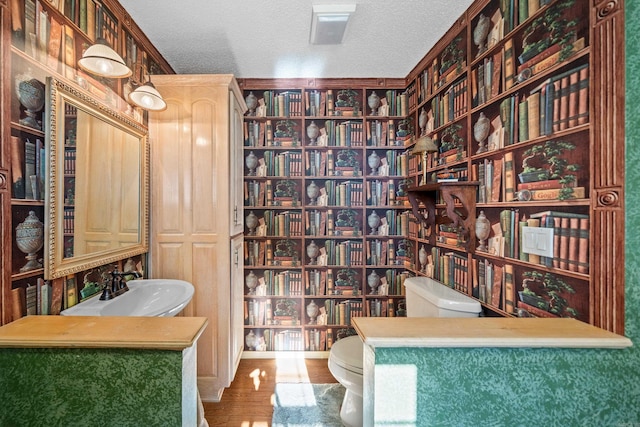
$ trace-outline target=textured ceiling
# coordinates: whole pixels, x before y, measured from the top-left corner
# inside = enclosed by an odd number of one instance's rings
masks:
[[[123,6],[178,74],[205,74],[230,73],[239,78],[364,78],[371,77],[404,78],[473,1],[469,0],[367,0],[339,1],[285,0],[119,0]],[[311,45],[309,39],[313,4],[355,4],[357,10],[351,18],[341,45]]]

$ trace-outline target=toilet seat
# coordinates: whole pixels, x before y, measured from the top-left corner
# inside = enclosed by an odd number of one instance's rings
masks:
[[[351,336],[339,340],[333,344],[331,348],[330,357],[335,364],[344,369],[359,375],[363,375],[363,364],[362,360],[363,356],[363,343],[359,336]]]

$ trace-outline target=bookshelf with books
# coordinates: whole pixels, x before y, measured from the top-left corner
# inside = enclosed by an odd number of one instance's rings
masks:
[[[249,109],[244,122],[245,182],[245,346],[245,357],[257,357],[274,350],[328,351],[335,340],[354,333],[350,323],[353,317],[366,315],[389,316],[404,312],[402,280],[410,274],[405,265],[410,263],[412,245],[408,238],[406,182],[409,169],[418,167],[407,153],[413,139],[413,119],[407,117],[408,101],[403,81],[357,80],[240,80]],[[399,256],[375,262],[371,256],[371,243],[382,236],[371,234],[367,218],[375,210],[393,225],[385,228],[384,245],[399,248]],[[277,123],[288,122],[293,143],[283,146],[276,142]],[[273,195],[277,186],[290,196],[291,201],[281,205]],[[283,265],[267,254],[275,253],[279,244],[281,253],[290,253]],[[292,314],[276,316],[277,305],[289,307]]]
[[[97,78],[84,73],[76,65],[84,50],[100,38],[106,38],[114,49],[125,56],[124,40],[133,41],[144,56],[146,70],[154,69],[156,73],[174,72],[135,24],[128,18],[120,3],[112,0],[16,0],[8,2],[2,13],[7,15],[2,22],[8,28],[2,41],[3,50],[8,54],[3,63],[3,85],[8,107],[3,116],[3,130],[9,137],[3,139],[1,168],[7,168],[7,181],[11,183],[7,197],[2,198],[2,219],[13,232],[3,234],[2,281],[5,287],[0,318],[1,325],[11,321],[19,314],[12,315],[12,293],[20,294],[44,279],[44,268],[34,268],[26,272],[20,271],[25,255],[16,247],[16,227],[24,221],[32,210],[40,222],[45,222],[44,202],[49,180],[46,120],[49,114],[46,104],[46,79],[52,77],[64,81],[110,107],[141,121],[146,120],[142,111],[129,107],[123,98],[126,85],[115,79]],[[65,226],[64,240],[65,252],[71,256],[73,249],[73,209],[74,187],[73,168],[75,161],[75,136],[71,134],[65,136],[65,171],[58,171],[65,174]],[[39,261],[46,256],[47,244],[35,255]],[[72,112],[67,112],[66,122],[74,120]],[[48,284],[55,286],[59,278]]]
[[[475,251],[460,250],[458,230],[448,230],[449,218],[438,215],[446,210],[440,195],[433,198],[437,219],[431,228],[413,218],[408,227],[411,238],[416,242],[418,259],[417,274],[429,275],[481,301],[487,315],[551,317],[572,317],[612,331],[622,332],[623,292],[624,275],[612,267],[620,264],[619,237],[611,230],[624,225],[619,189],[623,174],[622,163],[607,154],[624,142],[614,130],[616,117],[600,102],[593,102],[596,96],[611,98],[609,91],[620,86],[592,69],[598,57],[611,61],[617,56],[611,38],[604,38],[594,27],[611,24],[592,11],[598,6],[575,0],[528,2],[476,1],[408,76],[410,111],[422,133],[436,140],[440,151],[429,155],[427,182],[465,181],[478,182],[474,226],[480,233],[474,241]],[[448,82],[437,65],[446,52],[453,52],[459,36],[469,40],[464,54],[460,72]],[[463,79],[468,81],[460,112],[443,122],[443,94]],[[458,136],[461,155],[443,152],[443,144],[450,148],[442,133]],[[466,219],[470,217],[458,199],[454,209]],[[420,166],[408,174],[418,183],[422,180]],[[420,221],[425,210],[418,210]]]

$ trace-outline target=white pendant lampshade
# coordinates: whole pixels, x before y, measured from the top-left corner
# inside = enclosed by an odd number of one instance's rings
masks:
[[[113,78],[124,78],[130,76],[133,72],[125,63],[123,59],[108,45],[106,41],[99,38],[95,44],[86,49],[82,57],[78,62],[80,68],[92,74],[104,77]]]
[[[153,111],[162,111],[166,109],[167,105],[163,98],[152,83],[150,81],[140,86],[129,94],[129,101],[139,107],[146,110]]]

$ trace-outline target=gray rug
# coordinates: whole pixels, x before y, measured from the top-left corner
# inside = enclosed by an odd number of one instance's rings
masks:
[[[338,383],[332,384],[286,383],[277,383],[275,390],[275,398],[272,427],[313,427],[342,426],[339,413],[345,390],[343,386]]]

